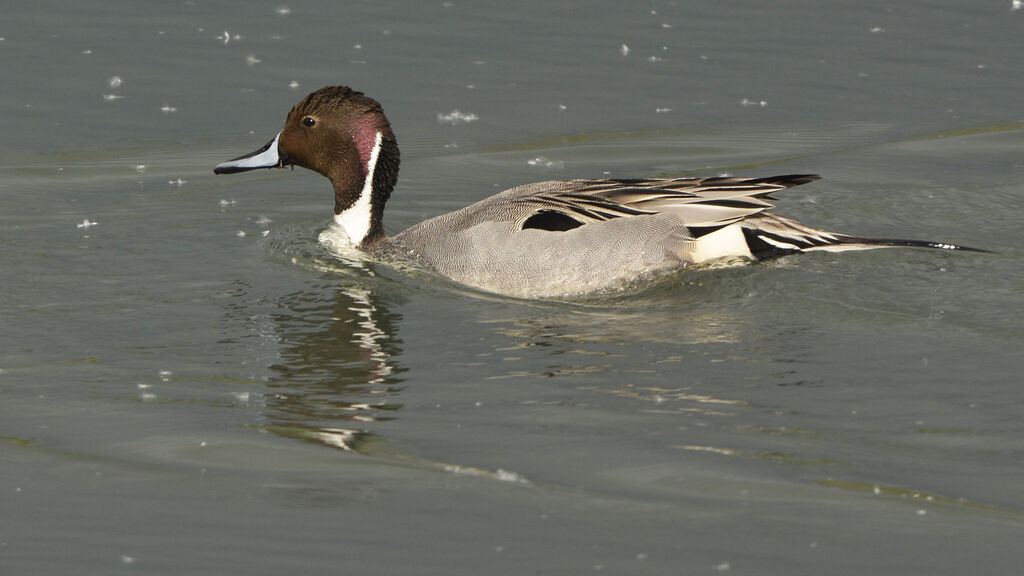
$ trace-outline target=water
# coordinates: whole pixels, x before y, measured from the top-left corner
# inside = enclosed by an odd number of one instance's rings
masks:
[[[0,571],[11,574],[438,573],[1005,574],[1020,566],[1024,511],[1020,377],[1024,336],[1024,261],[1016,210],[1022,200],[1021,13],[1009,2],[800,3],[308,3],[23,3],[6,11],[0,37],[5,88],[0,94],[0,265],[5,296],[0,310]],[[383,102],[404,153],[400,181],[385,218],[391,232],[521,182],[582,176],[821,173],[826,179],[782,194],[779,212],[835,231],[958,242],[996,251],[995,255],[896,250],[791,258],[753,267],[692,273],[581,302],[527,302],[481,294],[426,277],[338,260],[315,240],[330,218],[327,181],[299,169],[214,178],[211,166],[267,142],[298,98],[327,83],[349,83]]]

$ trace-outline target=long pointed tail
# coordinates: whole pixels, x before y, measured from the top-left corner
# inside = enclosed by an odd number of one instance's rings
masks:
[[[840,243],[832,246],[815,247],[818,249],[827,251],[831,248],[846,249],[868,249],[888,247],[916,247],[948,250],[993,253],[990,251],[956,244],[930,241],[899,239],[867,238],[839,235],[835,235],[840,239]]]
[[[850,250],[863,250],[890,247],[916,247],[936,249],[978,252],[991,252],[986,250],[948,243],[916,240],[859,237],[827,232],[809,227],[790,219],[774,214],[763,214],[747,220],[743,223],[743,234],[752,255],[760,260],[791,254],[812,251],[823,251],[838,252]]]

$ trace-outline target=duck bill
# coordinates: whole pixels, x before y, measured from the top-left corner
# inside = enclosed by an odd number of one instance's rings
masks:
[[[263,168],[274,168],[287,166],[286,159],[279,153],[279,140],[282,133],[278,133],[275,138],[259,149],[253,152],[219,164],[214,169],[214,174],[228,174]]]

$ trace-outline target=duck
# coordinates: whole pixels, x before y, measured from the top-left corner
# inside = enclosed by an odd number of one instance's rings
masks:
[[[473,289],[520,298],[560,298],[622,289],[646,278],[690,268],[757,262],[794,254],[896,247],[915,247],[955,251],[984,251],[951,243],[852,236],[814,228],[773,212],[776,192],[821,179],[815,174],[792,174],[764,177],[723,176],[656,179],[581,179],[537,182],[514,187],[452,212],[433,217],[389,237],[383,227],[383,210],[397,182],[400,155],[396,137],[380,103],[348,86],[327,86],[310,93],[289,111],[282,130],[258,150],[216,165],[214,174],[228,174],[264,168],[304,167],[328,178],[334,189],[334,227],[340,229],[349,245],[372,260],[414,264]]]

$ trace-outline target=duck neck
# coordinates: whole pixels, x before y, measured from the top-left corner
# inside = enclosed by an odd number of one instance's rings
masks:
[[[386,239],[382,223],[383,210],[397,180],[399,153],[394,137],[386,137],[382,131],[377,131],[369,155],[361,165],[365,167],[361,190],[354,190],[349,180],[348,186],[343,185],[341,180],[331,179],[335,189],[335,222],[343,229],[353,245],[365,250]]]

